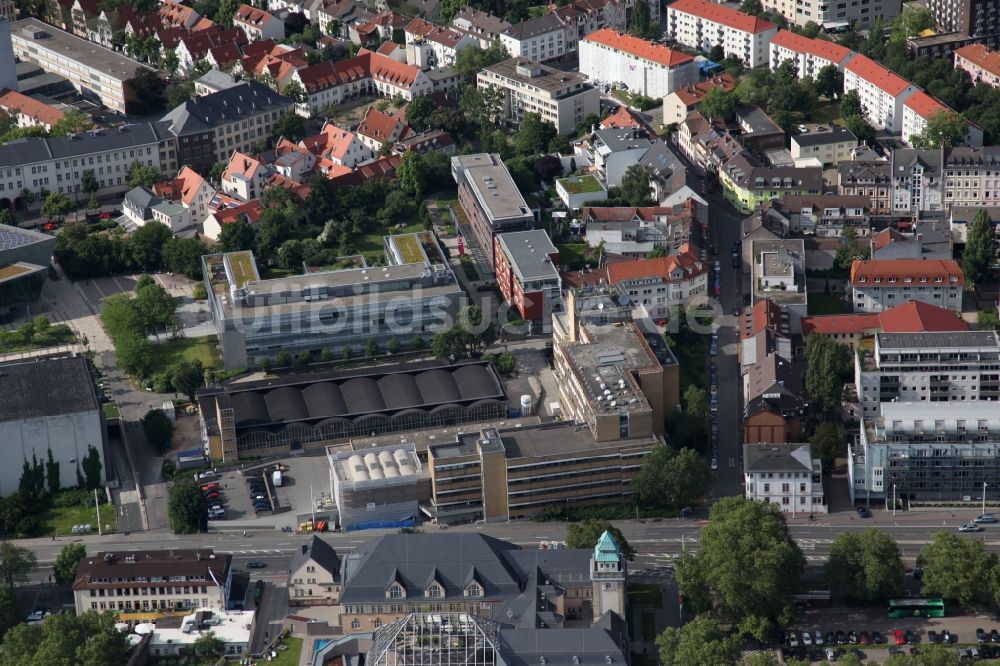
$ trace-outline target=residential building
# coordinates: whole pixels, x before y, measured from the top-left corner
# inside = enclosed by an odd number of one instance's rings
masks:
[[[852,159],[852,152],[858,145],[858,138],[847,127],[832,125],[826,126],[803,126],[804,130],[791,136],[790,144],[791,148],[791,155],[794,160],[812,157],[817,159],[823,164],[824,168],[836,167],[842,161],[848,161]]]
[[[150,67],[103,47],[32,18],[28,18],[9,24],[14,55],[22,61],[35,63],[44,70],[67,78],[80,93],[95,100],[112,110],[124,114],[132,110],[131,103],[135,101],[135,93],[130,82],[140,70],[153,71]],[[8,85],[14,90],[17,85]]]
[[[697,50],[708,52],[715,46],[721,46],[726,56],[738,58],[747,66],[751,68],[766,64],[769,59],[769,43],[778,32],[778,27],[771,22],[738,11],[730,7],[704,0],[678,0],[667,6],[667,35],[676,42]]]
[[[391,114],[379,110],[371,105],[366,111],[364,117],[356,130],[356,134],[363,144],[369,148],[374,153],[378,153],[386,143],[395,144],[412,135],[412,131],[406,123],[405,115],[401,113]]]
[[[251,252],[208,255],[203,258],[204,275],[214,322],[218,331],[223,360],[227,368],[254,366],[284,350],[293,353],[349,348],[361,351],[371,338],[384,346],[392,337],[407,344],[417,335],[429,337],[442,328],[457,311],[458,298],[462,292],[432,233],[385,237],[387,265],[379,269],[365,267],[322,271],[268,280],[260,279]],[[287,323],[294,312],[297,324],[289,330]],[[395,263],[402,256],[406,263]]]
[[[997,49],[1000,36],[1000,17],[997,16],[995,0],[928,0],[927,7],[930,11],[940,31],[952,34],[940,36],[948,41],[956,42],[955,47],[972,43],[982,43]]]
[[[770,150],[784,151],[786,140],[786,132],[758,106],[738,108],[735,114],[736,125],[742,133],[739,139],[743,146],[749,149],[763,153]]]
[[[240,58],[240,49],[246,47],[248,42],[246,35],[239,26],[223,30],[218,28],[191,33],[180,36],[176,46],[173,50],[178,60],[177,72],[185,76],[189,75],[197,63],[204,60],[216,68],[224,67],[228,62],[219,62],[224,60],[230,62]],[[238,74],[240,68],[234,68]],[[272,47],[274,42],[268,42]]]
[[[480,89],[491,87],[503,91],[503,116],[506,122],[517,126],[525,113],[536,113],[555,126],[560,134],[572,134],[588,115],[598,115],[600,107],[600,93],[582,74],[558,70],[523,58],[515,58],[486,67],[477,74],[477,84]]]
[[[828,66],[835,66],[842,72],[847,64],[857,53],[835,42],[816,38],[810,38],[788,30],[781,30],[770,40],[769,67],[773,72],[784,62],[789,60],[795,63],[798,78],[811,77],[816,78],[820,70]]]
[[[179,203],[169,200],[162,199],[149,190],[143,187],[135,187],[126,192],[122,204],[124,221],[123,225],[127,231],[132,231],[150,222],[157,222],[165,225],[174,233],[190,228],[193,224],[189,210]]]
[[[801,317],[807,316],[807,295],[805,275],[805,255],[804,240],[800,238],[773,240],[754,240],[751,245],[752,304],[762,300],[772,300],[786,310],[790,315],[792,331],[799,330]]]
[[[741,153],[726,162],[719,172],[719,178],[726,198],[741,211],[748,213],[772,199],[789,196],[809,196],[822,194],[823,188],[822,167],[767,167],[758,165],[748,153]]]
[[[491,266],[496,263],[494,238],[497,234],[531,229],[534,221],[534,216],[498,154],[476,154],[455,156],[451,158],[452,175],[458,186],[458,198],[476,240],[488,258]]]
[[[838,189],[841,195],[861,195],[869,197],[871,204],[870,211],[873,216],[883,216],[892,214],[892,196],[893,190],[892,165],[888,160],[878,161],[862,161],[850,160],[837,163]]]
[[[609,307],[615,297],[631,302],[624,285],[609,290],[606,285],[568,290],[565,312],[553,314],[554,370],[560,393],[560,411],[566,417],[585,424],[597,443],[663,434],[664,420],[679,405],[678,362],[660,334],[646,331],[625,312],[626,319],[612,319],[619,306]]]
[[[401,155],[406,152],[417,152],[423,154],[430,152],[440,152],[450,156],[456,152],[456,143],[454,137],[441,130],[430,130],[417,134],[412,134],[394,144],[393,148],[394,154]]]
[[[897,149],[892,151],[891,161],[892,165],[893,214],[904,214],[943,210],[943,161],[942,150]]]
[[[386,8],[368,20],[349,23],[347,27],[348,38],[356,45],[368,48],[375,49],[384,41],[391,40],[395,30],[402,30],[411,19]]]
[[[235,150],[222,175],[222,188],[224,193],[246,202],[263,196],[264,184],[271,172],[258,160]]]
[[[396,433],[392,438],[397,446],[401,439],[398,433],[504,419],[508,417],[508,404],[502,381],[491,364],[478,361],[453,363],[434,363],[418,366],[399,365],[349,371],[316,373],[250,382],[229,383],[200,390],[198,396],[206,455],[231,462],[243,458],[271,455],[287,456],[290,451],[324,451],[327,444],[372,435]]]
[[[848,463],[852,502],[895,499],[903,502],[980,502],[984,489],[994,489],[1000,481],[1000,414],[994,405],[974,401],[961,403],[889,402],[880,405],[880,410],[863,418],[859,438],[849,443]]]
[[[870,239],[871,260],[894,259],[947,260],[953,257],[952,228],[948,222],[942,219],[927,219],[910,222],[902,219],[897,225],[902,231],[892,228],[888,228],[872,235]]]
[[[453,28],[438,25],[420,18],[414,18],[404,29],[407,63],[425,69],[454,66],[459,50],[472,45],[479,46],[479,41],[476,37]]]
[[[984,83],[993,87],[1000,87],[1000,53],[981,43],[973,43],[958,49],[954,53],[954,68],[963,69],[968,73],[974,84]]]
[[[76,487],[79,463],[90,456],[95,456],[100,462],[100,481],[104,483],[107,468],[106,445],[107,438],[103,411],[98,400],[89,362],[82,356],[41,356],[0,364],[0,390],[5,397],[0,416],[0,433],[9,463],[0,474],[0,495],[5,497],[17,492],[23,463],[53,459],[57,465],[60,487]],[[41,260],[52,251],[49,242],[36,242],[9,248],[4,247],[9,243],[33,240],[27,236],[9,237],[3,237],[4,260],[21,258],[13,267],[40,265],[32,259]],[[0,293],[6,293],[4,286],[0,284]],[[9,274],[11,265],[2,269]],[[47,270],[48,260],[42,266]]]
[[[825,514],[828,510],[822,484],[822,465],[820,459],[812,457],[810,444],[781,444],[763,443],[759,444],[743,444],[745,497],[750,500],[776,504],[783,513],[798,514]]]
[[[791,313],[772,299],[762,299],[754,302],[752,306],[743,309],[740,315],[740,346],[739,355],[741,367],[745,370],[755,365],[761,364],[768,355],[774,354],[787,361],[793,360],[792,336],[800,331],[797,327],[793,332]],[[745,399],[755,398],[759,394],[746,390]],[[765,384],[764,389],[770,387]]]
[[[288,589],[289,603],[293,605],[318,605],[331,606],[337,603],[340,596],[342,579],[340,575],[341,559],[331,545],[326,541],[314,534],[308,543],[302,543],[299,549],[294,555],[289,566]]]
[[[677,137],[677,144],[681,152],[704,173],[718,173],[725,163],[737,156],[744,150],[744,146],[728,132],[723,123],[706,119],[698,110],[689,112],[688,116],[678,128]]]
[[[222,91],[191,99],[165,114],[162,119],[176,139],[179,163],[197,170],[206,170],[216,163],[228,161],[234,152],[250,153],[255,145],[272,134],[282,114],[293,110],[293,102],[261,84],[251,81]]]
[[[708,92],[715,88],[720,88],[726,91],[734,90],[736,84],[735,79],[729,73],[723,73],[705,80],[678,88],[664,97],[663,108],[663,123],[666,125],[682,123],[687,117],[689,113],[697,109]],[[626,107],[620,107],[628,112]]]
[[[969,325],[955,312],[917,300],[913,300],[876,313],[837,314],[810,316],[802,319],[802,336],[814,334],[824,335],[841,344],[846,344],[854,351],[860,350],[863,339],[873,338],[877,332],[898,333],[969,331]]]
[[[954,206],[949,209],[949,225],[953,244],[964,246],[967,242],[968,232],[975,217],[980,210],[984,210],[993,225],[995,233],[997,221],[1000,221],[1000,207],[996,206],[978,207]]]
[[[578,211],[588,203],[606,201],[608,197],[607,187],[593,174],[585,174],[578,176],[572,176],[556,179],[556,193],[560,200],[566,208],[572,211]]]
[[[803,27],[808,23],[814,23],[821,26],[824,31],[837,32],[852,29],[856,26],[866,28],[879,16],[884,17],[887,21],[895,19],[901,12],[901,0],[861,0],[857,4],[845,2],[834,3],[818,2],[811,0],[796,3],[789,0],[768,0],[764,5],[764,9],[784,16],[790,23]]]
[[[773,389],[747,401],[744,407],[742,426],[745,444],[757,444],[769,442],[784,443],[799,441],[804,437],[810,408],[801,394],[792,391],[779,384]]]
[[[251,653],[251,641],[256,628],[256,615],[254,610],[226,610],[202,608],[194,608],[190,614],[158,618],[149,636],[148,654],[155,658],[179,657],[194,652],[196,642],[209,633],[221,643],[222,655],[232,658]]]
[[[590,136],[577,150],[585,151],[588,163],[593,165],[607,187],[620,186],[622,178],[629,167],[638,163],[642,158],[656,143],[645,129],[626,127],[601,129],[592,132]]]
[[[563,25],[555,14],[545,14],[510,26],[500,34],[500,42],[512,57],[521,57],[536,62],[543,62],[559,58],[567,54],[565,32]]]
[[[154,185],[154,193],[162,199],[179,202],[189,210],[192,222],[196,225],[202,225],[210,213],[210,205],[217,192],[210,182],[189,167],[184,166],[174,179],[161,182]]]
[[[285,38],[285,30],[284,21],[262,9],[246,4],[242,4],[232,19],[234,26],[240,28],[250,42],[266,39],[273,39],[277,40]]]
[[[667,247],[676,253],[681,243],[686,243],[690,237],[690,229],[672,229],[671,220],[673,208],[667,207],[584,207],[580,217],[580,222],[584,227],[584,238],[590,247],[603,246],[608,253],[636,258],[643,257],[657,247]]]
[[[115,611],[119,621],[129,623],[155,622],[161,618],[186,615],[195,608],[223,611],[227,608],[232,582],[232,555],[215,553],[212,549],[159,549],[155,550],[132,550],[119,552],[101,551],[80,560],[72,587],[76,614],[80,615],[89,611]]]
[[[486,49],[494,42],[499,41],[503,33],[512,25],[499,16],[473,8],[470,4],[461,8],[452,19],[452,25],[457,28],[475,37],[479,40],[481,48]]]
[[[1000,147],[988,146],[979,148],[973,147],[956,147],[943,151],[943,184],[944,194],[942,208],[995,206],[1000,205],[1000,180],[997,176],[1000,165]]]
[[[697,83],[700,78],[698,64],[691,55],[654,42],[645,40],[604,27],[588,35],[579,42],[579,71],[595,83],[625,84],[629,93],[653,97],[662,97],[684,86]]]
[[[47,104],[34,98],[22,94],[14,90],[6,90],[0,97],[0,108],[16,118],[18,127],[40,127],[49,130],[65,116],[64,111],[56,106]]]
[[[651,434],[602,442],[596,442],[590,430],[564,421],[513,428],[490,428],[454,435],[452,440],[430,444],[426,450],[432,482],[431,511],[439,522],[463,522],[480,519],[487,523],[533,517],[551,506],[586,506],[627,502],[631,496],[631,482],[638,473],[644,459],[660,441],[658,436]]]
[[[863,195],[817,195],[813,196],[786,196],[771,202],[771,207],[788,221],[788,228],[793,232],[824,237],[840,237],[846,229],[850,229],[858,236],[868,236],[870,228],[870,198]]]
[[[903,132],[903,103],[920,89],[919,88],[866,56],[857,55],[849,61],[844,70],[844,92],[857,91],[867,120],[878,129],[884,129],[892,133]]]
[[[658,319],[669,317],[671,309],[689,302],[694,298],[707,296],[709,265],[702,261],[697,250],[685,243],[677,253],[665,257],[636,259],[629,261],[616,261],[607,264],[604,271],[595,271],[599,274],[606,273],[608,283],[620,286],[632,299],[634,305],[641,307],[649,318]]]
[[[939,113],[955,113],[955,112],[935,98],[922,91],[918,91],[904,101],[903,108],[902,139],[908,143],[912,143],[913,137],[921,135],[931,119]],[[983,130],[973,123],[966,121],[967,128],[963,143],[969,146],[983,146]]]
[[[197,79],[194,83],[195,88],[194,93],[197,96],[202,96],[221,91],[238,85],[238,83],[231,74],[214,69],[207,72]]]
[[[561,282],[559,272],[559,252],[552,243],[547,231],[541,229],[499,234],[495,236],[494,267],[497,283],[505,301],[514,307],[522,320],[548,322],[552,314],[561,310],[562,305]]]
[[[850,280],[852,311],[857,312],[878,312],[911,300],[918,300],[961,313],[965,278],[959,263],[952,260],[888,259],[884,260],[855,260],[852,266]]]

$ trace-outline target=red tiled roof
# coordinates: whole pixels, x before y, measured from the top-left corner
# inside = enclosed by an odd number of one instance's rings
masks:
[[[788,319],[782,307],[770,299],[766,299],[756,302],[750,310],[741,314],[741,327],[740,332],[742,340],[754,337],[763,331],[769,329],[787,337],[788,333]]]
[[[619,107],[617,111],[600,122],[601,129],[612,129],[635,128],[649,130],[650,128],[640,116],[623,105]]]
[[[851,50],[834,42],[820,39],[812,39],[787,30],[780,30],[771,40],[772,44],[800,53],[807,53],[835,63],[839,63],[850,54]]]
[[[667,10],[674,10],[689,14],[745,32],[758,33],[777,28],[776,24],[707,0],[678,0],[667,6]]]
[[[843,334],[859,334],[879,328],[879,313],[858,313],[860,314],[823,315],[803,317],[801,321],[802,332],[803,336],[815,333],[826,335]]]
[[[680,268],[685,272],[684,278],[688,278],[706,270],[706,266],[702,264],[688,251],[689,247],[685,244],[678,255],[664,257],[639,259],[608,264],[606,268],[609,282],[615,284],[621,282],[649,278],[659,278],[666,282],[671,281],[670,273]]]
[[[247,155],[235,150],[223,175],[224,180],[229,180],[231,176],[237,174],[251,179],[261,166],[261,162]]]
[[[367,52],[370,56],[370,74],[373,79],[380,80],[396,87],[407,88],[413,85],[417,76],[421,71],[419,67],[402,63],[377,53]],[[358,54],[367,53],[364,48]]]
[[[894,242],[905,241],[909,238],[894,229],[887,228],[873,235],[871,240],[872,250],[877,251],[882,249]]]
[[[166,24],[176,26],[181,25],[185,25],[196,13],[193,8],[167,0],[158,8],[158,13],[160,17]]]
[[[944,284],[949,284],[952,278],[956,278],[955,284],[964,285],[964,274],[958,262],[954,260],[885,259],[881,260],[856,260],[852,263],[850,281],[852,285],[863,284],[859,281],[864,277],[866,285],[872,285],[874,278],[881,278],[879,285],[887,287],[905,284],[904,279],[910,278],[918,284],[921,278],[926,278],[930,284],[934,284],[934,279],[940,277]],[[896,278],[898,283],[889,283],[888,278]]]
[[[911,301],[911,302],[897,306],[878,314],[881,331],[891,333],[968,331],[970,326],[957,313],[922,301]]]
[[[736,86],[736,82],[732,75],[728,73],[723,74],[701,82],[687,85],[674,91],[687,108],[699,104],[708,92],[715,88],[720,87],[724,90],[729,91],[733,90]]]
[[[0,96],[0,107],[15,113],[26,116],[49,127],[64,118],[64,113],[33,98],[12,90],[8,90]]]
[[[863,55],[857,55],[847,64],[846,69],[890,95],[895,96],[899,95],[911,85],[908,81],[881,65]]]
[[[663,45],[642,39],[607,28],[602,28],[586,36],[583,41],[597,43],[633,56],[671,68],[692,61],[694,57],[684,52],[671,49]]]
[[[240,59],[241,55],[239,47],[235,42],[227,42],[211,49],[209,51],[216,63],[221,67]]]
[[[262,206],[260,199],[255,199],[237,206],[216,211],[214,214],[216,219],[220,225],[236,222],[245,217],[250,224],[256,224],[259,220]]]
[[[974,43],[963,47],[955,51],[956,63],[959,58],[963,58],[973,64],[995,75],[1000,75],[1000,52],[994,51],[982,44]]]
[[[922,91],[918,91],[907,99],[903,104],[922,118],[928,120],[933,116],[941,112],[947,111],[950,109],[935,98]]]
[[[233,19],[234,22],[238,22],[255,27],[262,27],[266,25],[275,18],[272,15],[265,11],[246,4],[242,4]]]
[[[335,63],[326,61],[299,70],[298,75],[306,92],[312,93],[366,78],[369,76],[371,54],[367,52],[351,59]]]
[[[272,39],[265,39],[252,42],[243,47],[243,57],[257,56],[270,53],[271,53],[277,43]]]
[[[405,29],[405,33],[417,35],[426,40],[436,42],[448,47],[453,48],[465,37],[464,33],[449,27],[440,26],[420,18],[415,18],[406,25]]]
[[[405,125],[400,130],[399,136],[394,136],[397,126],[403,124],[398,116],[388,114],[373,107],[369,107],[362,121],[357,128],[357,134],[376,140],[381,143],[387,141],[405,138],[406,130]]]

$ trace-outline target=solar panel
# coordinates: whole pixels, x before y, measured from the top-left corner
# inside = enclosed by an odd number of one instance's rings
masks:
[[[38,239],[34,236],[23,232],[12,227],[0,226],[0,251],[21,247],[38,242]]]

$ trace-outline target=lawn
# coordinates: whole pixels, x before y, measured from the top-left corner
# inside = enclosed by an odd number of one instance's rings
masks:
[[[655,584],[630,583],[628,587],[628,594],[630,602],[634,605],[639,607],[662,608],[662,588]]]
[[[154,365],[147,375],[152,376],[179,361],[188,361],[199,360],[204,368],[213,367],[221,367],[222,363],[216,335],[193,338],[181,338],[173,339],[155,346]]]
[[[271,666],[298,666],[303,645],[303,639],[289,636],[283,640],[289,649],[285,650],[277,650],[277,657],[267,663]]]
[[[597,266],[597,251],[593,248],[589,247],[586,243],[564,243],[556,245],[560,255],[560,265],[566,269],[572,271],[582,269],[588,261],[592,266]]]
[[[847,310],[845,301],[840,300],[840,296],[835,294],[815,293],[808,293],[808,315],[844,314]]]
[[[467,255],[462,255],[460,262],[463,270],[467,278],[471,281],[476,281],[480,279],[473,260]]]
[[[840,117],[840,110],[838,102],[828,100],[818,104],[811,115],[811,121],[820,124],[828,123],[836,121],[842,125],[842,120]]]
[[[423,225],[418,222],[400,229],[386,230],[381,230],[365,234],[357,243],[355,249],[357,254],[362,254],[371,266],[373,263],[384,264],[385,260],[385,252],[383,240],[384,236],[400,234],[415,233],[423,230]]]
[[[297,269],[291,269],[274,266],[265,266],[261,272],[261,280],[267,280],[300,275],[301,270]]]
[[[233,272],[233,276],[238,288],[242,288],[246,282],[253,280],[257,277],[253,259],[249,252],[236,252],[228,254],[228,261]]]
[[[400,236],[394,239],[397,248],[402,256],[403,262],[407,264],[423,263],[423,253],[420,244],[415,236]]]
[[[104,414],[106,419],[112,419],[120,417],[120,412],[118,407],[116,403],[112,402],[107,402],[109,403],[104,403],[103,408]]]
[[[594,193],[598,193],[604,190],[599,181],[592,175],[588,175],[578,177],[564,178],[557,181],[567,193],[571,194]]]
[[[37,533],[41,534],[50,534],[67,535],[72,534],[72,526],[90,524],[95,535],[98,531],[97,511],[93,505],[85,506],[65,507],[61,508],[55,507],[50,508],[39,516],[39,520],[42,526]],[[110,526],[110,531],[114,532],[116,524],[116,508],[103,503],[100,509],[101,525]]]

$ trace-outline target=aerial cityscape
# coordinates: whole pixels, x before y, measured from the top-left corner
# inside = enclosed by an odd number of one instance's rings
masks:
[[[253,0],[0,0],[0,447],[0,666],[770,666],[818,663],[941,666],[1000,658],[1000,269],[1000,0]]]

